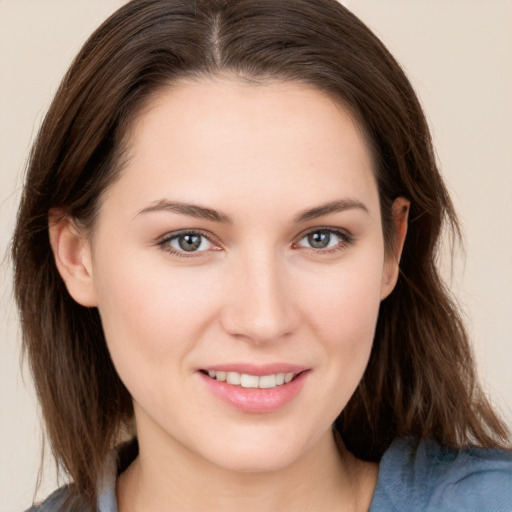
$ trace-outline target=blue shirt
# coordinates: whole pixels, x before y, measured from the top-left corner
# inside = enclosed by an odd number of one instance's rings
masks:
[[[392,443],[381,459],[377,483],[369,512],[512,512],[512,452],[496,450],[469,448],[455,451],[442,448],[433,441],[419,441],[412,439],[399,439]],[[108,463],[108,471],[98,487],[98,512],[118,512],[115,491],[117,476],[125,467],[118,467],[117,454],[113,452]],[[26,512],[65,512],[70,509],[61,507],[68,494],[66,486],[53,494],[39,507],[34,506]],[[87,510],[84,504],[83,511]]]
[[[411,439],[401,439],[395,441],[381,458],[378,480],[369,512],[512,512],[512,452],[471,448],[456,451],[444,449],[432,441],[419,442]]]

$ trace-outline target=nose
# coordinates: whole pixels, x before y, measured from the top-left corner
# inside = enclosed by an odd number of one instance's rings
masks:
[[[286,265],[276,257],[270,254],[259,254],[250,255],[240,259],[231,271],[226,292],[224,305],[221,317],[224,330],[230,334],[258,344],[278,341],[293,333],[297,326],[299,316],[297,310],[291,287],[291,279],[287,278]]]

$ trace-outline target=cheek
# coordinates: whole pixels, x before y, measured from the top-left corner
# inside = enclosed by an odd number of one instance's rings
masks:
[[[362,259],[353,264],[345,266],[316,277],[309,284],[307,294],[303,288],[304,315],[307,316],[311,330],[322,343],[326,354],[329,358],[328,379],[332,386],[333,396],[339,396],[338,408],[342,409],[357,386],[366,368],[372,347],[380,303],[380,289],[382,273],[381,262],[369,259],[365,261]]]
[[[98,291],[98,308],[101,316],[107,342],[112,358],[121,378],[136,379],[153,381],[161,373],[163,377],[169,373],[169,365],[173,365],[173,371],[180,372],[184,367],[187,355],[193,350],[212,316],[212,311],[216,302],[214,287],[204,287],[198,291],[202,279],[198,276],[191,281],[189,273],[173,271],[164,265],[155,265],[155,261],[145,262],[140,258],[127,254],[115,261],[105,258],[99,268],[95,269],[95,277],[101,285]]]
[[[330,309],[330,334],[329,338],[333,352],[337,357],[337,380],[345,389],[347,394],[343,399],[343,407],[357,387],[367,366],[373,344],[375,330],[379,309],[379,292],[380,288],[372,284],[364,288],[359,286],[347,286],[346,293],[340,294],[337,310]]]
[[[382,268],[378,262],[370,261],[366,264],[362,260],[354,264],[327,272],[323,275],[317,275],[311,281],[300,293],[309,312],[310,321],[314,326],[315,330],[324,333],[324,338],[335,344],[346,344],[346,348],[357,348],[363,343],[371,343],[373,336],[380,304],[380,292],[382,273]]]
[[[303,272],[303,285],[295,290],[297,299],[301,305],[306,331],[306,345],[314,345],[310,340],[316,340],[316,348],[321,354],[315,375],[318,383],[309,399],[308,408],[311,418],[322,418],[323,426],[330,425],[342,411],[357,388],[366,368],[373,343],[375,329],[380,303],[380,288],[382,272],[381,262],[371,258],[359,260],[326,269],[309,276]]]

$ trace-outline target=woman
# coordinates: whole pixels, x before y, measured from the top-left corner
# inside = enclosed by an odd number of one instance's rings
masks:
[[[73,482],[48,499],[41,510],[234,510],[509,510],[512,461],[507,431],[478,388],[465,330],[435,267],[436,245],[444,221],[457,234],[456,216],[436,166],[426,122],[413,90],[394,59],[370,31],[337,2],[328,0],[200,1],[136,0],[121,8],[94,33],[75,60],[51,106],[33,150],[13,244],[15,287],[27,350],[53,451]]]

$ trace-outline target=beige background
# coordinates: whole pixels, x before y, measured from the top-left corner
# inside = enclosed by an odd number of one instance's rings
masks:
[[[345,3],[377,32],[406,69],[422,100],[432,127],[440,162],[463,224],[466,241],[466,259],[458,258],[451,285],[463,306],[474,341],[481,376],[494,401],[508,418],[512,418],[512,381],[510,377],[512,354],[512,0],[352,0]],[[84,39],[107,15],[124,2],[120,0],[0,0],[0,255],[6,251],[13,226],[24,164],[31,141],[62,75]],[[31,503],[38,470],[41,435],[30,380],[26,372],[22,373],[19,358],[19,336],[10,288],[11,273],[7,261],[0,268],[0,510],[6,512],[22,511]],[[51,466],[40,492],[42,497],[56,485]]]

